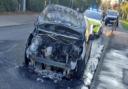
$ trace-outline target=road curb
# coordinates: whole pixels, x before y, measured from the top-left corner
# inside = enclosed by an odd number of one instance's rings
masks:
[[[97,77],[98,74],[99,76],[99,71],[101,70],[103,61],[104,61],[104,57],[108,47],[110,40],[111,37],[106,37],[106,42],[104,46],[104,49],[99,62],[98,64],[95,72],[93,78],[89,89],[96,89],[95,83],[94,79],[95,81]]]

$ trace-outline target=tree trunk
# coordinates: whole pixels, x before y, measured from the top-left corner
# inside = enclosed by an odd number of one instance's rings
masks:
[[[127,13],[127,18],[126,18],[128,21],[128,15]]]

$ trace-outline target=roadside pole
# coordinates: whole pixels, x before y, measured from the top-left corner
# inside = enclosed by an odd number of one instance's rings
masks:
[[[47,0],[45,0],[45,8],[47,5]]]
[[[48,0],[48,4],[50,5],[51,4],[51,0]]]
[[[73,0],[70,0],[70,7],[73,8]]]
[[[23,12],[26,12],[26,0],[23,0]]]

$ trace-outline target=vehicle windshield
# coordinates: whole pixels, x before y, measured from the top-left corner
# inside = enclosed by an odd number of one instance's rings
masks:
[[[102,15],[100,13],[92,11],[86,11],[84,15],[88,17],[89,18],[96,19],[97,20],[101,20],[102,19]]]
[[[115,11],[108,11],[107,13],[108,15],[117,16],[119,14]]]
[[[75,11],[71,9],[64,7],[52,6],[52,5],[48,7],[42,12],[42,14],[44,22],[47,21],[53,22],[60,23],[70,26],[78,27],[82,27],[84,25],[82,24],[86,24],[84,22],[84,18],[82,14],[79,14]]]

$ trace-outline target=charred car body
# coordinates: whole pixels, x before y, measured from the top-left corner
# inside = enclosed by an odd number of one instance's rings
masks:
[[[34,30],[30,35],[27,42],[25,52],[25,64],[28,68],[28,66],[32,66],[34,69],[38,69],[42,71],[49,71],[53,73],[59,73],[68,78],[74,77],[81,78],[83,74],[85,66],[85,53],[86,55],[85,48],[85,35],[84,37],[85,31],[85,27],[84,16],[69,8],[57,5],[50,5],[49,7],[48,5],[40,15],[37,20],[35,24],[35,28]]]

